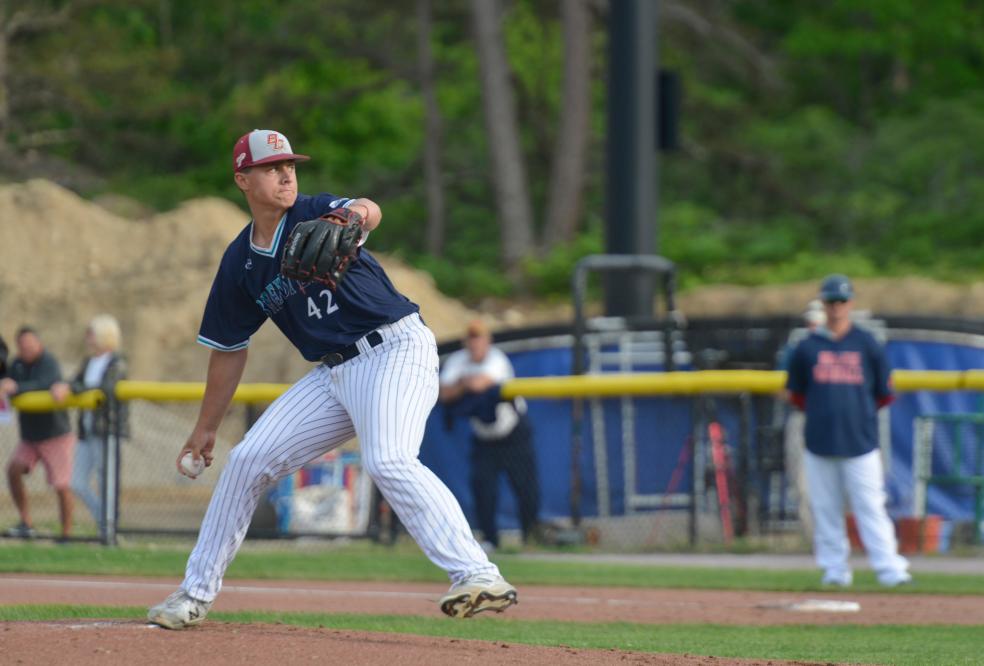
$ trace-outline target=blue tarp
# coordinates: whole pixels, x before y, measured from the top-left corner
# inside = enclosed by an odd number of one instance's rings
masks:
[[[913,419],[920,415],[981,412],[982,397],[979,392],[920,392],[900,394],[891,409],[892,455],[887,475],[890,511],[895,515],[910,515],[913,504]],[[950,344],[930,342],[894,342],[886,345],[892,367],[916,370],[961,370],[984,368],[984,349]],[[929,486],[926,511],[953,520],[969,520],[973,518],[973,495],[966,488]],[[953,456],[947,439],[937,439],[934,448],[933,473],[953,473],[946,463]]]
[[[685,454],[682,461],[686,467],[673,489],[667,486],[681,460],[681,454],[691,433],[694,401],[686,398],[648,398],[635,400],[639,493],[685,492],[690,489],[692,474]],[[890,513],[903,516],[911,513],[913,486],[912,462],[914,417],[925,414],[974,412],[981,410],[981,394],[974,392],[919,392],[901,394],[891,408],[892,454],[887,474]],[[571,442],[572,402],[567,400],[529,400],[529,413],[533,426],[541,494],[541,518],[547,519],[570,516]],[[439,404],[429,418],[420,457],[448,486],[460,502],[470,522],[475,525],[469,478],[470,432],[467,422],[458,420],[450,431],[445,430],[443,411]],[[887,351],[893,367],[900,369],[925,370],[961,370],[984,367],[984,349],[952,344],[908,341],[887,343]],[[611,514],[624,514],[624,473],[621,438],[621,414],[618,400],[604,401]],[[557,376],[571,374],[571,354],[569,349],[548,349],[510,354],[518,377]],[[581,516],[597,516],[598,504],[590,415],[586,405],[580,465],[582,483]],[[948,519],[965,520],[973,517],[972,495],[960,488],[930,486],[927,509]],[[732,448],[739,440],[738,408],[735,400],[719,400],[719,417]],[[500,479],[499,525],[505,528],[516,527],[515,501],[504,478]],[[945,441],[939,441],[934,452],[934,472],[943,473],[952,454]],[[751,487],[758,483],[752,466]],[[754,433],[757,425],[752,419],[749,430]],[[756,443],[752,440],[750,454],[754,454]]]

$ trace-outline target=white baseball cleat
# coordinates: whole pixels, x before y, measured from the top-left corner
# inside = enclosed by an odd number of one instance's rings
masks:
[[[518,603],[516,589],[500,576],[487,574],[480,574],[469,577],[459,584],[452,586],[448,592],[440,599],[440,608],[446,615],[456,618],[467,618],[481,612],[488,611],[502,612],[511,605]]]
[[[183,590],[180,589],[170,595],[160,604],[150,608],[147,616],[149,621],[168,629],[179,629],[200,624],[205,618],[210,608],[213,603],[196,600],[187,595]]]

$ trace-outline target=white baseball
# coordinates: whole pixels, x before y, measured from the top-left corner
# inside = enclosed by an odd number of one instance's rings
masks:
[[[203,458],[195,459],[189,450],[182,458],[180,462],[181,469],[191,478],[195,478],[203,472],[205,468],[205,462]]]

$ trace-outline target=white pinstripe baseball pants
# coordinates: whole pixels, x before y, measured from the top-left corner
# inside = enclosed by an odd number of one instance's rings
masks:
[[[190,597],[207,602],[216,599],[225,572],[241,545],[260,497],[272,484],[358,434],[364,467],[424,553],[449,575],[453,585],[476,573],[499,573],[474,538],[458,502],[444,484],[417,459],[426,421],[438,395],[438,362],[434,336],[415,313],[379,329],[384,341],[373,349],[363,340],[359,340],[360,355],[331,369],[319,364],[273,403],[230,454],[203,520],[196,545],[189,558],[182,588]]]

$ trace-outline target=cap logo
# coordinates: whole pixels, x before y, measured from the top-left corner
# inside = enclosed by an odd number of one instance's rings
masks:
[[[236,160],[237,168],[241,168],[242,164],[246,157],[246,153],[242,152],[237,156]]]
[[[285,141],[279,134],[275,133],[270,133],[267,138],[267,143],[274,151],[281,152],[285,149]]]

